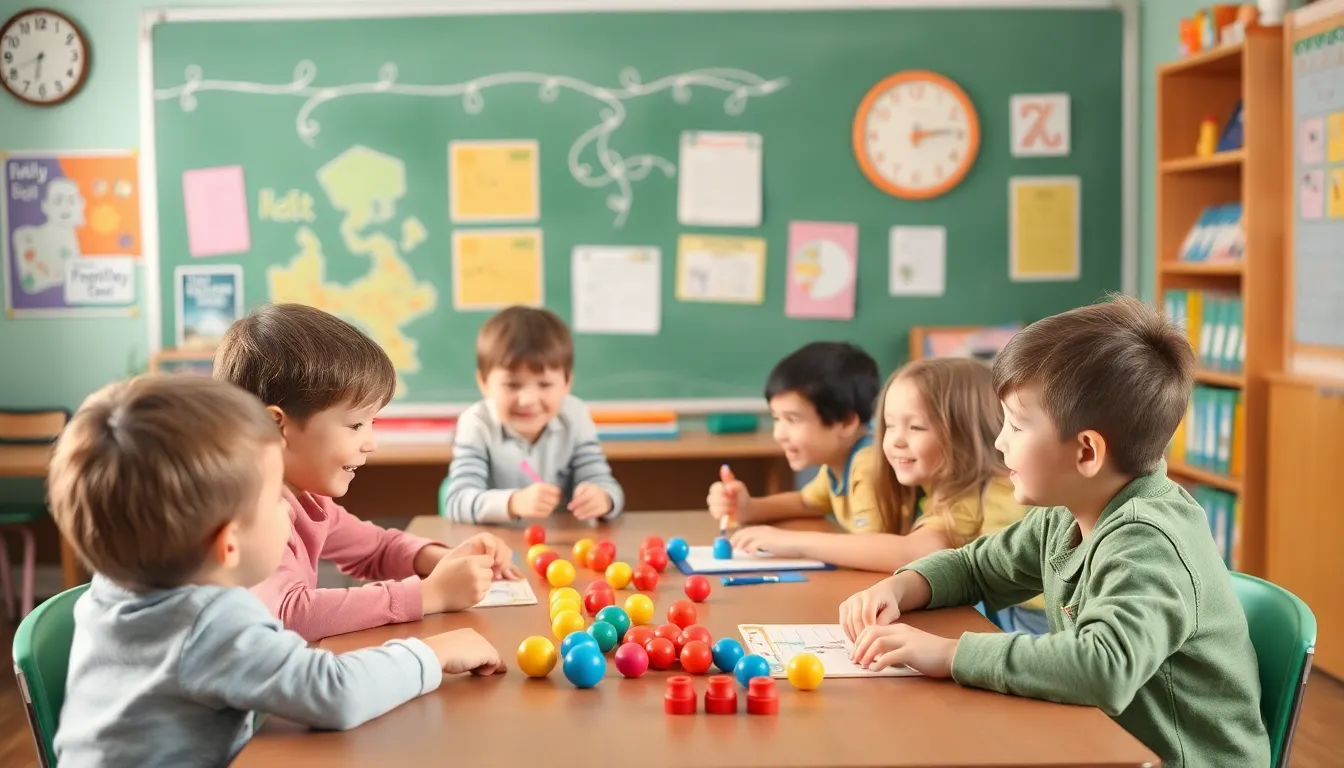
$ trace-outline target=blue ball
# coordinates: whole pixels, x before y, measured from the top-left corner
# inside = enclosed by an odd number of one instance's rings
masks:
[[[769,662],[760,655],[750,654],[742,657],[737,663],[734,669],[734,674],[742,687],[747,689],[750,679],[756,677],[768,677],[770,673]],[[568,656],[566,662],[566,674],[568,677]]]
[[[723,560],[732,559],[733,555],[733,550],[730,540],[726,537],[721,536],[714,539],[713,546],[713,558]]]
[[[597,639],[592,635],[585,632],[572,632],[565,637],[561,644],[560,651],[561,657],[565,656],[573,649],[579,645],[586,644],[598,645]]]
[[[631,620],[625,610],[619,606],[611,605],[603,608],[596,614],[595,621],[608,623],[614,627],[617,633],[617,641],[622,641],[631,625]]]
[[[666,552],[673,562],[681,562],[685,560],[689,553],[689,545],[685,539],[681,537],[672,537],[667,541]]]
[[[738,640],[731,638],[722,638],[712,645],[712,658],[715,666],[724,673],[732,674],[738,662],[745,654],[744,648]]]
[[[578,642],[563,658],[563,673],[572,684],[581,689],[591,688],[597,685],[605,675],[607,663],[595,640],[594,642]],[[571,635],[588,635],[576,632]]]

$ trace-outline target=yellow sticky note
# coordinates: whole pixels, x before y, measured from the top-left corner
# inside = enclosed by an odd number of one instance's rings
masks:
[[[1010,278],[1016,281],[1077,280],[1080,275],[1081,235],[1081,183],[1079,177],[1017,177],[1010,180]]]
[[[1337,112],[1328,116],[1327,141],[1327,152],[1328,162],[1333,163],[1344,162],[1344,112]]]
[[[517,304],[540,307],[543,302],[542,231],[538,229],[498,229],[494,230],[456,230],[453,234],[454,307],[458,310],[493,310]]]
[[[1327,195],[1328,217],[1334,219],[1344,218],[1344,167],[1331,169]]]
[[[531,222],[539,220],[539,149],[536,141],[453,141],[449,147],[449,191],[451,220],[455,223],[510,222]]]
[[[755,238],[687,234],[679,237],[676,290],[678,300],[685,301],[760,304],[764,299],[766,240]]]

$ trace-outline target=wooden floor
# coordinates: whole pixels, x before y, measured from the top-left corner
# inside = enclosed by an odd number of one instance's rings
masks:
[[[1344,721],[1344,684],[1321,673],[1315,673],[1309,682],[1306,698],[1292,752],[1291,768],[1336,768],[1341,764],[1339,755],[1344,755],[1344,730],[1339,727]],[[17,685],[11,676],[8,681],[0,685],[0,766],[7,768],[36,768],[38,763]],[[6,647],[12,647],[12,626],[0,619],[0,639]]]

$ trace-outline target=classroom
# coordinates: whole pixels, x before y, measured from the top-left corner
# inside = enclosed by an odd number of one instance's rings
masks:
[[[1344,755],[1344,604],[1335,591],[1344,545],[1333,482],[1344,454],[1344,0],[43,0],[0,0],[0,358],[0,636],[13,647],[16,683],[0,685],[0,765],[228,764],[586,764],[612,755],[572,741],[581,728],[604,732],[625,761],[738,766],[1337,766]]]

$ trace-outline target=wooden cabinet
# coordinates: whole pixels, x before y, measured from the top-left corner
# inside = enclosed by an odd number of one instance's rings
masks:
[[[1269,400],[1267,554],[1269,579],[1296,594],[1310,606],[1318,621],[1317,666],[1336,677],[1344,678],[1344,383],[1320,384],[1293,377],[1271,376]]]

